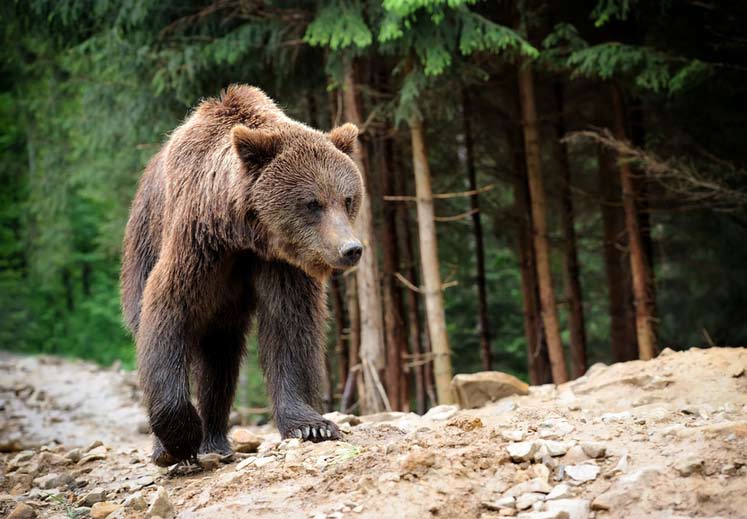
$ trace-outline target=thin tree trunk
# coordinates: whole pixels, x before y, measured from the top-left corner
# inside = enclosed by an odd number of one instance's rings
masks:
[[[360,397],[361,413],[368,414],[381,411],[389,407],[386,395],[381,392],[380,374],[384,368],[385,360],[382,308],[373,225],[371,201],[368,191],[365,189],[356,223],[357,236],[363,244],[365,252],[356,270],[358,297],[360,307],[361,339],[359,354],[363,376],[361,378],[365,391]],[[360,128],[363,122],[356,95],[353,65],[351,62],[346,69],[343,101],[346,119]],[[353,157],[364,178],[364,185],[368,184],[368,163],[365,146],[358,146]]]
[[[564,237],[564,265],[565,293],[569,306],[570,344],[573,377],[578,378],[586,372],[586,342],[585,321],[583,307],[583,298],[580,281],[580,273],[577,250],[577,243],[574,225],[575,220],[571,187],[571,174],[567,146],[562,140],[566,132],[564,116],[563,86],[559,83],[555,83],[554,88],[558,114],[556,121],[556,152],[560,174],[561,219]]]
[[[434,215],[434,211],[431,184],[431,174],[428,162],[423,125],[419,117],[415,116],[410,119],[413,160],[413,168],[416,186],[417,207],[420,251],[424,284],[427,320],[433,357],[434,375],[438,404],[450,404],[452,400],[450,389],[452,374],[450,351],[446,327]]]
[[[553,285],[550,261],[550,248],[547,227],[545,194],[541,172],[539,133],[535,103],[533,76],[529,64],[519,66],[518,81],[522,113],[522,123],[524,134],[527,175],[529,184],[537,277],[539,285],[542,315],[553,376],[553,381],[557,384],[566,382],[568,379],[557,313],[556,300]]]
[[[401,237],[401,261],[407,278],[418,287],[419,283],[412,232],[412,223],[408,207],[404,204],[397,204],[397,217],[402,230]],[[418,359],[421,355],[427,351],[421,334],[420,311],[420,301],[417,293],[407,289],[404,293],[406,310],[407,314],[409,350],[414,359]],[[426,371],[431,362],[425,364],[419,363],[414,366],[415,381],[416,412],[423,415],[426,409],[427,400],[426,385]],[[408,194],[407,181],[400,159],[393,162],[398,165],[396,174],[394,175],[398,194]],[[398,153],[397,160],[402,157]]]
[[[463,118],[465,138],[466,164],[470,190],[474,192],[470,199],[470,206],[472,213],[473,232],[475,241],[476,281],[478,296],[478,321],[480,336],[480,342],[482,369],[489,372],[492,368],[490,345],[490,333],[488,319],[485,266],[484,244],[479,202],[479,196],[477,192],[477,185],[474,152],[474,146],[471,123],[472,113],[471,101],[465,89],[463,93]]]
[[[402,362],[402,357],[407,347],[404,327],[401,291],[395,276],[399,266],[399,258],[397,228],[396,205],[392,203],[385,203],[383,208],[382,245],[382,254],[385,334],[387,351],[386,380],[386,387],[392,409],[397,410],[403,409],[406,401]],[[380,139],[378,143],[379,147],[379,164],[383,195],[396,195],[396,190],[393,176],[391,154],[391,141],[384,142]]]
[[[654,328],[654,305],[651,292],[652,282],[652,275],[642,240],[636,207],[636,195],[632,172],[629,164],[623,160],[619,160],[619,166],[620,180],[623,192],[623,205],[630,252],[630,258],[636,314],[636,332],[639,350],[639,357],[644,360],[652,359],[656,354],[656,338]],[[612,85],[612,103],[614,118],[613,132],[618,139],[626,139],[625,117],[622,93],[617,85]]]
[[[354,387],[358,392],[359,400],[366,390],[363,386],[362,377],[358,376],[356,370],[360,370],[360,360],[359,356],[361,328],[360,325],[360,310],[358,302],[357,283],[355,276],[350,273],[344,275],[346,303],[349,320],[348,347],[348,371],[344,388],[343,395],[340,405],[341,411],[345,412],[352,407],[352,400],[354,396]]]
[[[615,362],[622,362],[636,359],[638,356],[634,325],[630,334],[629,326],[630,318],[628,309],[631,296],[630,280],[628,277],[629,261],[623,251],[627,248],[624,216],[621,205],[622,195],[619,184],[619,178],[611,152],[599,147],[599,177],[598,182],[601,200],[600,204],[603,228],[603,253],[608,286],[611,352]]]
[[[523,139],[521,133],[508,130],[507,139],[511,147],[514,173],[513,177],[514,187],[514,209],[517,233],[516,239],[521,276],[524,330],[527,344],[527,359],[530,382],[535,385],[552,382],[552,375],[542,322],[533,246],[531,234],[532,227],[529,192],[525,169]]]

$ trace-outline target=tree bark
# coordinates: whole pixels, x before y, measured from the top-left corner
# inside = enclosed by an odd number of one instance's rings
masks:
[[[406,381],[403,376],[402,357],[407,348],[403,317],[403,310],[401,290],[395,276],[399,268],[399,261],[396,204],[386,202],[383,207],[383,225],[381,230],[384,308],[384,318],[387,353],[386,376],[386,388],[392,410],[402,410],[406,403]],[[379,139],[379,165],[383,195],[396,195],[396,190],[393,175],[391,153],[391,141]]]
[[[531,229],[532,229],[529,192],[525,169],[523,139],[521,133],[510,129],[507,133],[507,140],[511,147],[514,174],[513,178],[514,214],[516,222],[516,239],[521,277],[524,331],[527,344],[527,359],[530,382],[534,385],[538,385],[552,382],[552,375],[542,322]]]
[[[414,285],[419,286],[418,270],[416,263],[414,242],[411,230],[412,222],[408,206],[399,202],[396,206],[397,211],[396,215],[402,230],[401,237],[401,262],[406,276]],[[404,294],[407,317],[407,330],[409,346],[409,350],[414,360],[418,360],[428,349],[424,341],[420,319],[420,301],[417,293],[407,289]],[[432,378],[426,375],[430,370],[430,362],[426,363],[419,362],[414,365],[416,409],[418,414],[423,414],[427,407],[427,383]],[[398,173],[394,175],[398,194],[408,194],[408,183],[406,177],[403,173],[404,168],[398,159],[395,161]],[[395,155],[399,159],[401,155]]]
[[[555,83],[554,88],[557,108],[555,149],[560,175],[561,219],[564,238],[564,264],[565,294],[568,301],[570,333],[570,347],[573,377],[578,378],[586,372],[586,342],[585,321],[583,307],[583,298],[580,281],[580,273],[577,250],[577,243],[574,225],[575,220],[571,184],[571,173],[567,145],[561,141],[566,132],[564,114],[563,86],[559,83]]]
[[[656,354],[656,337],[654,327],[654,304],[652,296],[653,278],[641,235],[641,231],[637,215],[636,198],[633,176],[630,165],[622,159],[618,164],[623,195],[623,205],[630,252],[630,260],[635,301],[636,321],[636,330],[639,352],[639,358],[645,360],[652,359]],[[626,128],[624,107],[622,93],[618,85],[612,85],[612,105],[614,118],[613,127],[613,133],[617,139],[626,139]]]
[[[543,323],[547,341],[553,379],[556,384],[566,382],[568,379],[557,313],[556,300],[553,285],[550,261],[550,248],[547,227],[545,193],[541,174],[539,132],[536,111],[532,71],[528,64],[524,64],[519,67],[518,78],[524,136],[527,174],[530,192],[534,247]]]
[[[427,320],[433,356],[434,375],[438,404],[450,404],[452,400],[450,389],[452,374],[450,351],[446,327],[441,278],[440,273],[431,184],[431,174],[428,162],[423,125],[419,117],[415,116],[410,119],[413,160],[413,166],[416,188],[418,223],[421,261],[424,283]]]
[[[463,119],[465,138],[466,169],[468,174],[469,189],[475,193],[470,198],[470,206],[472,214],[473,231],[475,243],[476,281],[478,296],[478,325],[480,336],[480,345],[482,365],[483,370],[488,371],[492,369],[492,363],[490,347],[490,334],[488,316],[486,285],[484,244],[479,201],[479,196],[477,192],[477,185],[475,165],[474,146],[471,123],[472,113],[471,101],[465,89],[463,93]]]
[[[635,322],[633,311],[633,326],[628,326],[631,320],[630,303],[632,294],[629,276],[629,261],[624,252],[627,248],[624,214],[622,210],[622,195],[619,183],[619,176],[615,168],[614,160],[610,152],[599,147],[599,180],[600,204],[603,228],[603,252],[608,288],[611,351],[614,362],[624,362],[638,358]]]
[[[356,270],[356,277],[360,315],[360,347],[359,354],[361,366],[364,393],[359,395],[362,413],[367,414],[379,412],[390,407],[386,395],[382,394],[380,376],[385,364],[385,355],[381,298],[374,235],[371,202],[368,189],[364,188],[361,205],[355,225],[358,237],[364,246],[364,254]],[[356,94],[356,83],[354,77],[354,67],[351,62],[346,68],[343,97],[343,103],[346,119],[360,128],[364,124]],[[368,164],[365,146],[357,146],[353,157],[364,179],[364,187],[369,183]]]

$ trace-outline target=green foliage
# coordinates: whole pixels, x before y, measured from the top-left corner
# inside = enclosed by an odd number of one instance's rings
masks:
[[[360,4],[356,2],[340,1],[323,6],[318,12],[315,18],[308,26],[304,39],[309,44],[315,46],[325,46],[337,51],[352,46],[360,48],[368,47],[373,42],[373,36],[364,19]]]

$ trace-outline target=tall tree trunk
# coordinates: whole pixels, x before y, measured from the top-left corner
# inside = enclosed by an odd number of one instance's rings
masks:
[[[536,112],[533,77],[529,63],[519,66],[518,79],[524,136],[527,174],[530,192],[535,256],[543,321],[553,376],[553,381],[557,384],[566,382],[568,379],[557,313],[556,300],[553,285],[550,261],[550,247],[547,228],[545,194],[541,172],[541,161],[538,124]]]
[[[636,206],[636,195],[631,167],[626,161],[620,160],[618,164],[623,195],[623,205],[630,252],[630,258],[636,314],[636,333],[638,341],[639,358],[646,360],[653,358],[656,354],[656,339],[654,327],[654,305],[652,294],[653,278],[641,235]],[[612,105],[614,118],[613,132],[617,139],[626,139],[626,133],[625,114],[622,93],[618,85],[612,85]]]
[[[530,200],[525,168],[523,138],[520,132],[509,129],[507,133],[507,140],[510,144],[514,173],[513,177],[514,189],[514,212],[516,223],[516,239],[521,276],[524,330],[527,344],[527,359],[530,382],[534,385],[538,385],[552,382],[552,376],[541,316],[541,312],[532,238],[532,230]]]
[[[420,313],[420,302],[418,294],[408,289],[404,293],[407,316],[409,350],[414,361],[416,409],[418,414],[423,414],[427,407],[427,382],[430,378],[426,376],[426,371],[430,372],[430,362],[426,363],[419,362],[422,355],[428,351],[421,332]],[[412,234],[412,224],[409,209],[405,204],[396,204],[397,219],[400,223],[401,233],[401,262],[406,276],[414,285],[419,286],[418,270],[416,264],[414,241]],[[407,187],[408,183],[400,160],[394,160],[394,164],[397,164],[397,171],[394,175],[398,194],[404,195],[409,191]],[[397,159],[401,159],[401,155],[397,154]]]
[[[431,174],[428,162],[424,132],[422,122],[419,117],[415,116],[410,119],[413,160],[413,166],[416,188],[418,223],[421,261],[424,283],[427,321],[433,357],[434,375],[438,404],[447,404],[452,402],[450,387],[452,373],[450,351],[446,327],[441,278],[440,273],[431,184]]]
[[[555,149],[560,171],[561,218],[564,237],[564,264],[565,294],[569,304],[570,347],[573,377],[578,378],[586,372],[586,342],[585,321],[583,307],[583,297],[581,289],[576,235],[574,225],[575,220],[571,184],[571,174],[567,146],[562,140],[566,132],[564,114],[563,86],[556,81],[554,89],[557,108]]]
[[[399,267],[399,260],[396,205],[392,203],[386,203],[383,207],[383,224],[381,229],[382,239],[384,314],[385,332],[387,353],[386,376],[386,388],[392,410],[402,410],[406,403],[406,381],[403,376],[402,357],[407,348],[403,317],[403,307],[400,287],[395,277]],[[380,177],[383,195],[396,195],[396,190],[393,175],[391,140],[378,139]]]
[[[463,93],[463,120],[465,136],[466,167],[469,181],[469,189],[475,193],[470,197],[470,206],[472,213],[473,231],[475,242],[476,275],[476,282],[478,294],[478,323],[479,327],[482,369],[488,371],[492,369],[486,287],[484,244],[479,201],[479,196],[477,192],[477,185],[474,152],[474,146],[471,123],[472,115],[471,101],[466,89]]]
[[[629,277],[629,261],[624,251],[627,247],[624,215],[621,205],[622,195],[619,183],[619,175],[615,168],[614,160],[610,152],[600,147],[598,151],[600,204],[603,228],[603,253],[608,286],[611,349],[613,360],[619,362],[633,360],[638,357],[635,327],[630,327],[630,316],[631,285]],[[633,326],[635,321],[633,316]]]
[[[360,395],[361,412],[367,414],[381,411],[389,407],[386,394],[382,394],[380,376],[385,364],[385,352],[383,330],[382,308],[373,225],[371,202],[368,190],[364,189],[360,210],[356,222],[357,235],[363,244],[365,252],[356,270],[357,291],[360,310],[360,348],[359,353],[365,393]],[[357,99],[353,63],[346,68],[343,103],[346,119],[360,128],[364,125]],[[369,180],[367,155],[365,146],[357,146],[353,158],[359,168],[364,179],[364,185],[368,184]]]

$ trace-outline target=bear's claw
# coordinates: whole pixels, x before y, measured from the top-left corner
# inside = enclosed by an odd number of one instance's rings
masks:
[[[330,425],[325,424],[323,425],[305,426],[291,430],[288,437],[302,439],[300,440],[316,442],[335,439],[339,439],[339,434]]]

